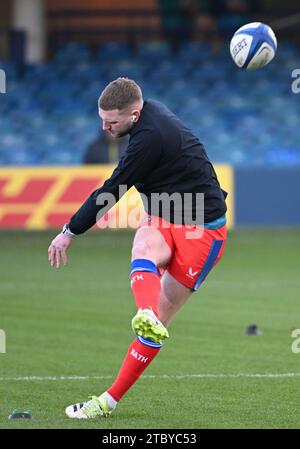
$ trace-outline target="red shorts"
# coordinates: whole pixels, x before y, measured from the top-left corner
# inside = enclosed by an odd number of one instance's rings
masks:
[[[217,229],[209,229],[195,225],[189,226],[183,225],[177,226],[164,220],[163,218],[148,215],[143,220],[140,227],[154,227],[160,231],[172,252],[172,257],[168,265],[164,268],[177,280],[184,285],[193,290],[197,290],[205,279],[208,274],[221,258],[225,248],[227,231],[225,225]]]

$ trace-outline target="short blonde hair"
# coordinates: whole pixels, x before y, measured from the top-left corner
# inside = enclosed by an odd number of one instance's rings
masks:
[[[120,77],[115,80],[109,83],[103,91],[100,96],[98,102],[98,107],[106,111],[117,109],[122,111],[130,106],[135,103],[143,101],[142,93],[141,89],[136,82],[130,79],[124,77]]]

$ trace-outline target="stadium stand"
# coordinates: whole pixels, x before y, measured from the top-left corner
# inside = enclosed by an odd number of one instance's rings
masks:
[[[61,44],[56,50],[53,60],[46,64],[27,66],[21,76],[13,63],[2,61],[0,66],[5,69],[9,83],[8,93],[1,100],[0,145],[0,165],[27,164],[80,164],[89,141],[96,137],[100,124],[97,114],[97,98],[103,87],[111,80],[119,76],[126,76],[134,79],[141,84],[146,97],[161,99],[191,127],[205,144],[212,159],[219,162],[227,162],[235,165],[244,164],[294,164],[300,162],[300,130],[297,125],[300,109],[298,96],[293,94],[284,69],[291,71],[296,67],[300,56],[297,48],[289,42],[281,43],[275,60],[260,73],[239,70],[233,65],[226,47],[216,56],[208,44],[193,42],[182,44],[176,57],[171,53],[168,43],[142,42],[135,55],[125,43],[111,43],[100,45],[93,53],[87,45],[80,43]],[[281,113],[288,110],[288,116]]]
[[[101,0],[101,8],[109,15],[93,14],[100,1],[90,0],[85,3],[86,13],[84,18],[81,0],[72,0],[72,10],[68,0],[51,0],[48,21],[49,36],[53,49],[47,63],[21,66],[11,60],[0,60],[0,67],[5,70],[8,84],[7,94],[1,96],[0,147],[0,165],[81,164],[88,144],[97,137],[101,124],[97,114],[97,99],[104,86],[114,78],[122,76],[133,78],[142,86],[145,98],[161,99],[191,127],[205,145],[212,160],[236,165],[294,165],[300,163],[300,130],[298,124],[300,109],[299,96],[292,93],[291,86],[293,80],[286,75],[298,66],[299,48],[289,40],[280,40],[277,55],[270,65],[259,71],[252,72],[238,69],[233,63],[230,57],[227,39],[221,39],[216,47],[214,40],[180,40],[174,53],[171,40],[162,40],[162,17],[157,16],[160,7],[171,2],[163,0],[147,0],[143,2],[143,11],[137,8],[137,0],[127,1],[122,13],[122,0],[115,1]],[[122,34],[114,33],[114,41],[100,38],[87,43],[83,38],[77,42],[69,42],[70,34],[63,34],[70,27],[78,31],[88,19],[91,34],[93,24],[103,31],[101,23],[105,23],[107,33],[118,30],[124,31],[128,25],[126,17],[130,17],[130,25],[137,30],[150,28],[160,30],[160,39],[154,39],[138,39],[133,47],[131,39],[123,39]],[[202,0],[202,10],[212,14],[211,7],[213,3]],[[273,11],[282,12],[282,2],[275,0]],[[59,43],[50,38],[52,34],[60,36]]]

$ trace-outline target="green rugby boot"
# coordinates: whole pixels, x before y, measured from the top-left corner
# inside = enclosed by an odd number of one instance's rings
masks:
[[[91,398],[89,401],[68,406],[65,410],[66,415],[70,418],[84,419],[88,419],[100,417],[107,417],[111,414],[113,410],[108,407],[106,396],[102,395],[99,398],[95,396],[91,396]]]
[[[156,316],[152,310],[153,309],[144,309],[140,308],[135,316],[132,320],[132,326],[133,332],[137,335],[145,338],[149,338],[157,343],[162,343],[165,339],[169,338],[169,334],[166,328]]]

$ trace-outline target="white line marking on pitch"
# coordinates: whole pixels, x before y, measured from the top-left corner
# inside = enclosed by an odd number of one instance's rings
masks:
[[[192,374],[180,375],[147,375],[140,377],[143,379],[165,379],[169,380],[176,379],[207,378],[286,378],[299,377],[300,373],[296,373],[290,372],[292,373],[239,373],[235,374],[215,373]],[[102,376],[79,376],[75,375],[73,376],[28,376],[6,377],[0,377],[0,381],[50,381],[95,380],[100,380],[111,379],[115,376],[110,375]]]

